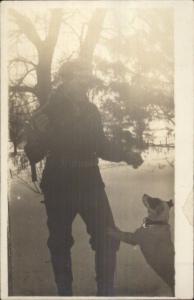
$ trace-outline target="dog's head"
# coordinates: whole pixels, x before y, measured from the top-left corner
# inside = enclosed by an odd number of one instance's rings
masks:
[[[173,201],[172,200],[166,201],[162,200],[159,198],[152,197],[146,194],[144,194],[142,200],[148,211],[148,218],[155,221],[161,221],[168,222],[169,217],[169,213],[170,209],[173,205]]]

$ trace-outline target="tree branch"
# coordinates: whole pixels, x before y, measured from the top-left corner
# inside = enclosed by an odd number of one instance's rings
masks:
[[[23,57],[17,57],[11,60],[10,61],[10,65],[14,63],[19,63],[20,62],[25,64],[29,64],[33,66],[35,69],[37,66],[38,65],[32,62],[32,61],[27,59]]]
[[[17,11],[15,9],[11,9],[10,12],[13,18],[15,23],[17,24],[20,29],[32,43],[37,49],[39,48],[42,41],[39,36],[33,24],[29,18],[28,17],[21,14]]]
[[[175,148],[174,144],[160,144],[150,143],[146,143],[146,146],[150,147],[154,147],[153,148],[155,147],[158,148],[156,147],[161,148]]]
[[[34,70],[36,69],[32,68],[28,70],[27,70],[25,74],[17,81],[17,86],[21,85],[26,77],[33,71],[36,71]]]
[[[99,8],[98,7],[92,16],[88,25],[88,30],[85,38],[82,44],[82,46],[80,50],[80,58],[85,60],[89,62],[89,64],[92,60],[93,54],[97,43],[99,39],[102,28],[102,26],[106,13],[106,9]]]
[[[42,103],[47,100],[51,89],[51,70],[52,60],[59,33],[62,21],[63,14],[63,10],[61,9],[54,9],[51,11],[51,15],[49,25],[48,34],[46,38],[42,43],[39,49],[38,50],[39,59],[39,63],[37,67],[37,95],[40,103]]]
[[[32,93],[35,95],[36,95],[36,89],[37,88],[28,86],[24,85],[26,86],[22,85],[16,85],[14,86],[9,86],[9,90],[14,93],[18,93],[25,92],[23,93],[27,92]]]
[[[80,42],[81,39],[81,35],[79,35],[79,33],[74,29],[72,25],[67,22],[65,22],[65,23],[71,30],[76,36]]]
[[[63,10],[58,8],[57,9],[53,9],[51,13],[51,18],[48,31],[48,34],[45,41],[46,43],[49,42],[49,46],[53,48],[52,49],[55,47],[58,37],[59,32],[62,19],[63,15]]]

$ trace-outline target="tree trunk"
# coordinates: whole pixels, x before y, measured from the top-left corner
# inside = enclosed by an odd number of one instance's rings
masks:
[[[48,96],[50,92],[51,88],[51,68],[52,58],[52,54],[51,54],[47,52],[46,53],[47,47],[46,43],[45,45],[41,45],[40,49],[39,50],[39,63],[37,67],[37,84],[36,88],[37,92],[37,96],[41,106],[43,104],[48,101]]]
[[[14,18],[15,22],[18,26],[21,31],[35,47],[37,51],[38,57],[38,66],[36,67],[37,79],[37,83],[33,90],[37,93],[36,94],[41,106],[43,104],[48,100],[48,98],[51,88],[51,68],[54,51],[57,41],[61,24],[62,23],[63,11],[62,9],[52,9],[51,14],[50,21],[47,36],[45,40],[41,40],[37,31],[34,25],[28,17],[19,13],[19,12],[13,9],[12,8],[11,13]],[[24,91],[26,86],[21,86]],[[16,92],[19,88],[17,85]],[[14,87],[11,88],[14,90]],[[28,87],[25,89],[28,90]]]
[[[99,40],[103,22],[106,14],[106,9],[97,8],[92,16],[88,25],[88,30],[85,38],[84,41],[81,46],[80,51],[80,59],[81,59],[91,64],[96,45],[97,44]]]
[[[60,29],[62,21],[63,13],[62,9],[53,9],[52,11],[51,18],[49,26],[48,34],[45,40],[43,41],[38,49],[39,59],[39,63],[37,69],[37,94],[41,105],[48,101],[48,98],[50,94],[52,86],[51,85],[51,75],[52,61]]]

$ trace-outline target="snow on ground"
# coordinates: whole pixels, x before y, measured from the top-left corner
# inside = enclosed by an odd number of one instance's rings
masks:
[[[10,295],[19,296],[48,296],[56,295],[56,291],[51,266],[49,254],[46,244],[48,233],[46,225],[46,218],[44,204],[41,203],[42,195],[35,193],[20,179],[14,176],[10,183],[9,210],[9,215],[10,223],[9,230],[11,253],[11,259],[9,263],[10,279]],[[141,224],[143,219],[146,215],[146,211],[141,200],[143,194],[146,193],[168,200],[174,197],[174,179],[173,168],[166,163],[155,164],[149,160],[138,169],[136,170],[128,166],[120,165],[121,166],[110,165],[106,168],[103,166],[101,171],[106,185],[106,189],[113,212],[116,224],[123,230],[133,231]],[[118,253],[118,258],[115,281],[116,295],[125,296],[167,296],[171,295],[168,287],[155,273],[147,264],[139,248],[130,246],[126,244],[122,244]],[[89,237],[86,231],[85,225],[78,215],[73,224],[73,234],[75,241],[72,251],[73,268],[74,278],[74,294],[78,296],[90,296],[96,293],[94,266],[94,254],[89,245]],[[173,211],[172,209],[170,222],[173,234]]]

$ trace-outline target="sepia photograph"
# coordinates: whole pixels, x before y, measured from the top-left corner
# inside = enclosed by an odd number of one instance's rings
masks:
[[[6,25],[5,33],[7,80],[7,142],[7,243],[7,296],[22,297],[84,297],[175,297],[175,169],[176,161],[175,132],[176,126],[175,101],[175,11],[172,5],[147,5],[137,1],[62,1],[55,5],[55,1],[10,1],[6,8]]]

